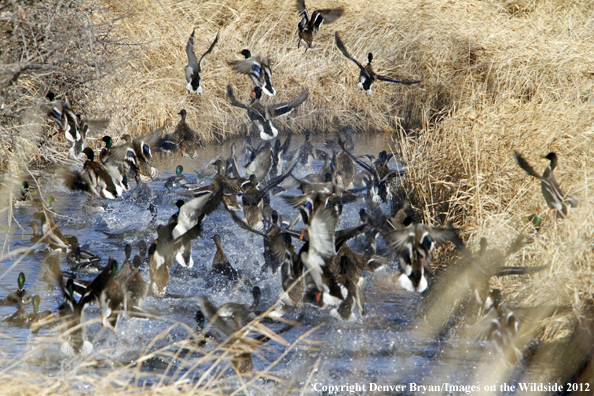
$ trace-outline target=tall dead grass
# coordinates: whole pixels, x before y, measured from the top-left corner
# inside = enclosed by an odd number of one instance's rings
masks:
[[[403,184],[412,203],[428,223],[438,224],[448,219],[462,227],[470,248],[475,249],[481,236],[487,236],[491,246],[504,250],[520,232],[531,236],[532,242],[510,258],[509,265],[552,265],[549,271],[528,277],[493,280],[493,286],[502,288],[508,303],[533,307],[542,304],[571,305],[574,312],[557,315],[533,328],[531,335],[560,346],[573,344],[572,333],[584,319],[592,300],[594,252],[594,216],[592,199],[594,112],[594,7],[590,3],[561,0],[533,1],[364,1],[352,3],[307,1],[309,9],[345,6],[345,15],[330,25],[324,25],[315,39],[318,47],[306,51],[297,48],[297,14],[293,0],[250,2],[229,0],[222,2],[136,0],[126,3],[105,3],[115,12],[125,11],[131,14],[118,22],[141,46],[119,74],[105,76],[101,81],[103,92],[87,101],[88,111],[104,114],[108,107],[112,121],[107,132],[114,136],[141,134],[164,123],[175,125],[181,107],[188,111],[188,123],[209,141],[244,132],[250,125],[244,112],[229,105],[224,86],[231,84],[245,102],[251,86],[247,77],[232,72],[228,64],[243,47],[272,58],[273,81],[278,93],[269,102],[283,101],[298,95],[307,86],[311,97],[295,112],[278,123],[286,128],[330,131],[348,128],[394,133],[394,148],[409,172]],[[538,235],[521,218],[530,214],[544,215],[547,208],[537,181],[524,173],[513,161],[513,150],[519,151],[539,170],[547,165],[540,157],[553,150],[560,156],[556,176],[563,189],[581,196],[581,206],[566,220],[546,219]],[[372,97],[357,89],[358,70],[333,47],[333,31],[338,31],[354,57],[364,62],[367,52],[373,52],[376,71],[398,78],[423,80],[419,87],[402,87],[377,82]],[[194,28],[196,54],[200,56],[219,32],[219,43],[203,64],[203,94],[193,96],[185,90],[186,40]],[[4,147],[5,156],[14,155]]]

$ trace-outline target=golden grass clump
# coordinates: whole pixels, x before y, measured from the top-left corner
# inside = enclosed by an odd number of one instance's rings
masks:
[[[552,305],[573,307],[529,328],[530,335],[554,345],[577,345],[571,335],[590,320],[594,278],[594,204],[592,200],[594,112],[594,7],[591,3],[560,0],[534,1],[366,1],[345,3],[335,0],[306,2],[310,10],[344,6],[344,15],[332,24],[324,25],[315,37],[316,47],[309,50],[297,49],[297,14],[294,0],[249,2],[234,0],[208,2],[157,0],[136,0],[126,3],[105,2],[108,11],[127,15],[113,22],[131,43],[116,50],[127,59],[114,73],[106,73],[101,79],[75,87],[60,85],[86,114],[112,118],[106,133],[116,137],[126,134],[139,135],[167,123],[171,132],[183,107],[188,111],[188,123],[209,142],[252,129],[244,110],[231,107],[224,91],[227,84],[233,85],[238,99],[246,103],[251,84],[247,77],[233,72],[227,63],[242,56],[236,53],[244,48],[271,57],[276,98],[265,99],[271,104],[296,97],[306,87],[310,98],[289,116],[275,123],[294,130],[335,131],[350,127],[357,131],[378,131],[394,134],[394,150],[408,171],[401,186],[426,223],[438,224],[450,220],[462,228],[469,249],[476,251],[480,237],[487,236],[490,246],[503,250],[522,232],[531,241],[508,260],[508,265],[552,265],[548,270],[532,276],[492,280],[492,286],[501,288],[508,304],[527,306]],[[40,116],[15,120],[3,112],[0,158],[2,169],[12,172],[48,148],[36,138],[49,128]],[[560,159],[555,175],[564,191],[580,195],[581,205],[564,221],[546,217],[547,208],[537,180],[525,174],[513,159],[513,151],[519,151],[540,173],[548,163],[540,158],[553,150]],[[332,38],[336,30],[353,56],[365,63],[368,52],[373,52],[375,71],[402,80],[422,80],[420,86],[406,87],[377,82],[372,97],[357,89],[358,69],[335,49]],[[185,88],[186,41],[194,28],[197,57],[206,50],[218,32],[220,41],[203,63],[203,94],[189,94]],[[49,87],[25,74],[9,88],[27,90],[29,97],[43,97]],[[534,213],[544,218],[539,234],[520,218]],[[66,146],[59,137],[53,137],[51,150]],[[13,112],[22,117],[24,105]]]

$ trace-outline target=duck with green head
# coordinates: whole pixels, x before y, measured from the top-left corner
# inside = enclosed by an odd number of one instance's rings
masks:
[[[41,300],[39,295],[35,295],[32,300],[33,304],[33,308],[34,312],[30,314],[29,315],[29,321],[32,323],[38,323],[51,316],[52,316],[52,314],[49,310],[41,311],[40,313],[39,308],[40,302]]]
[[[25,273],[20,272],[17,279],[18,287],[17,291],[12,292],[8,294],[6,298],[6,302],[10,303],[23,304],[21,303],[27,304],[31,301],[31,297],[29,293],[24,289],[24,285],[26,281]]]
[[[164,186],[169,190],[176,190],[182,188],[187,184],[187,180],[183,174],[183,169],[184,169],[182,165],[177,165],[176,170],[176,175],[169,178],[164,182]]]
[[[243,55],[245,59],[241,60],[236,60],[230,63],[235,71],[248,75],[256,86],[262,88],[263,92],[269,96],[273,96],[276,94],[276,90],[272,87],[270,61],[268,57],[258,55],[252,56],[251,52],[247,49],[243,49],[239,54]]]

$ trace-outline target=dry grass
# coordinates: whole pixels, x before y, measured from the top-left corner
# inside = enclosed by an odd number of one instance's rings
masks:
[[[564,345],[592,298],[593,282],[594,211],[592,203],[594,111],[594,8],[590,3],[561,0],[534,1],[433,1],[389,2],[367,1],[345,4],[335,0],[307,2],[310,9],[345,5],[345,15],[331,25],[324,25],[316,37],[317,47],[309,50],[297,49],[296,26],[298,19],[293,0],[252,2],[237,1],[211,2],[152,0],[136,0],[125,4],[108,3],[113,12],[127,11],[131,15],[117,23],[139,45],[120,73],[102,78],[100,94],[82,101],[88,114],[109,115],[112,120],[108,132],[112,135],[141,134],[164,123],[175,125],[180,108],[188,110],[188,122],[209,141],[244,132],[249,125],[244,112],[230,106],[225,95],[225,85],[234,85],[238,98],[246,100],[251,87],[247,77],[233,73],[228,65],[242,48],[270,56],[273,63],[273,81],[278,93],[270,102],[288,100],[307,87],[311,96],[298,110],[278,123],[286,128],[331,131],[349,127],[394,133],[394,149],[410,172],[404,184],[412,203],[428,223],[438,224],[448,219],[463,227],[468,246],[475,249],[481,236],[489,238],[490,245],[504,250],[520,232],[531,234],[531,227],[520,220],[531,213],[545,215],[546,206],[537,180],[526,175],[513,161],[513,150],[521,152],[538,171],[547,165],[540,157],[553,150],[560,156],[556,177],[566,191],[580,195],[581,207],[566,220],[546,219],[542,229],[525,248],[511,257],[509,265],[551,265],[550,270],[532,277],[495,280],[493,286],[502,287],[508,303],[530,306],[545,304],[572,305],[574,313],[557,315],[533,329],[534,337]],[[356,88],[358,70],[333,47],[333,31],[338,31],[352,54],[362,62],[369,51],[374,53],[375,70],[402,79],[422,79],[420,87],[405,87],[376,83],[372,97]],[[184,46],[192,29],[196,29],[195,49],[199,57],[219,31],[219,43],[203,63],[203,94],[188,95],[183,70],[187,62]],[[8,171],[26,160],[16,158],[3,137],[2,155],[15,161],[2,164]],[[31,84],[31,91],[43,96],[44,90],[23,76],[18,82]],[[24,154],[45,147],[25,142]],[[24,122],[17,128],[42,131]],[[14,130],[8,131],[5,123],[2,132],[16,139]]]

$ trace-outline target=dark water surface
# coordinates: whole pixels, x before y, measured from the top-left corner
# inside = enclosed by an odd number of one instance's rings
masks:
[[[463,342],[454,335],[443,341],[423,332],[415,314],[421,295],[396,290],[390,279],[397,269],[395,263],[370,275],[364,287],[367,315],[354,322],[342,322],[330,316],[328,312],[307,308],[301,325],[281,335],[291,344],[314,326],[321,326],[307,339],[318,341],[319,353],[295,348],[275,366],[274,371],[293,379],[296,387],[308,385],[323,393],[322,386],[349,384],[370,387],[370,383],[389,385],[414,383],[427,385],[446,382],[472,385],[477,382],[477,361],[469,357],[444,354],[444,349]],[[126,363],[135,360],[159,333],[177,321],[196,329],[197,296],[206,295],[217,305],[227,301],[251,303],[250,287],[257,285],[263,290],[262,309],[271,306],[282,293],[280,274],[261,273],[263,248],[262,239],[238,228],[222,206],[204,220],[202,237],[193,241],[194,267],[189,269],[174,264],[168,292],[185,298],[146,299],[145,309],[163,317],[159,319],[123,318],[118,322],[115,333],[102,328],[98,321],[88,327],[97,355],[110,354],[112,359]],[[173,175],[176,164],[183,164],[186,177],[195,178],[194,170],[202,169],[216,155],[229,156],[231,141],[221,145],[209,145],[198,160],[183,159],[180,155],[156,154],[153,165],[161,172],[149,186],[152,191],[146,196],[139,196],[132,190],[124,198],[110,201],[92,200],[106,205],[105,213],[92,214],[83,209],[88,197],[85,193],[69,191],[51,175],[39,178],[45,194],[52,194],[58,201],[54,202],[55,220],[63,234],[77,236],[81,245],[102,257],[102,266],[110,256],[122,263],[125,243],[135,243],[142,237],[149,246],[157,235],[145,230],[152,217],[147,209],[151,201],[158,209],[158,224],[165,224],[176,209],[171,203],[180,197],[164,188],[163,181]],[[0,357],[4,368],[12,361],[23,359],[29,370],[52,374],[59,372],[66,358],[61,355],[59,343],[48,339],[59,333],[54,327],[44,327],[34,334],[28,328],[0,322]],[[25,287],[32,295],[39,294],[42,300],[41,309],[56,311],[62,300],[60,291],[43,280],[44,271],[41,265],[47,252],[47,245],[38,245],[30,255],[5,258],[0,262],[0,297],[16,289],[18,272],[25,272],[27,279]],[[30,223],[35,212],[33,205],[14,206],[14,220],[8,228],[6,210],[1,213],[2,246],[4,255],[16,249],[32,247]],[[224,249],[231,263],[244,279],[244,284],[233,284],[209,273],[216,246],[211,238],[216,232],[221,236]],[[388,135],[362,135],[355,138],[356,152],[375,154],[395,147]],[[263,370],[283,352],[283,348],[271,342],[253,360],[255,370]],[[363,200],[345,206],[339,229],[356,225]],[[183,327],[176,327],[157,346],[184,339],[188,334]],[[293,217],[298,213],[277,196],[272,199],[272,207]],[[156,363],[144,365],[147,383],[152,383],[151,372],[162,372],[165,368]],[[299,177],[317,170],[324,164],[316,161],[311,172],[306,166],[295,171]],[[17,310],[14,306],[0,306],[0,321]],[[90,270],[77,274],[80,279],[93,279],[99,272]],[[87,319],[99,319],[99,310],[93,306],[88,309]],[[293,136],[292,149],[298,148],[304,136]],[[314,136],[312,140],[320,147],[328,136]],[[70,267],[63,253],[60,266],[66,271]],[[33,357],[26,354],[40,343],[44,344],[42,349],[36,348]],[[2,206],[8,203],[8,194],[3,189]],[[150,280],[146,264],[142,269],[145,280]],[[108,372],[110,368],[99,365],[95,370]],[[310,371],[317,364],[318,368],[309,380]],[[274,331],[283,325],[269,324]],[[300,193],[295,190],[287,193],[294,195]],[[390,168],[397,168],[393,160]]]

